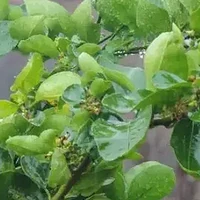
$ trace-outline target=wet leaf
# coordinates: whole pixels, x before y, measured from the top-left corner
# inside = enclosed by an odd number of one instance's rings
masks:
[[[110,184],[106,186],[103,187],[103,190],[108,198],[118,200],[122,200],[126,199],[126,193],[125,195],[126,185],[125,178],[123,172],[120,170],[116,170],[116,171],[113,177],[114,177],[115,180]]]
[[[85,95],[85,91],[81,86],[80,84],[74,84],[70,86],[64,91],[64,92],[62,96],[62,99],[66,102],[70,102],[78,104],[79,103],[84,99]]]
[[[65,128],[69,126],[70,122],[69,113],[62,112],[60,111],[56,112],[55,109],[48,109],[44,111],[45,116],[45,120],[44,121],[40,126],[36,126],[31,129],[28,133],[29,133],[29,135],[38,135],[45,130],[50,129],[54,129],[57,133],[59,135],[63,132]]]
[[[19,133],[14,124],[10,123],[4,123],[6,124],[1,124],[0,127],[0,145],[3,146],[4,146],[6,141],[8,138],[19,134]]]
[[[100,155],[104,160],[111,161],[116,159],[126,154],[130,151],[144,138],[149,127],[149,125],[151,117],[151,108],[149,107],[140,112],[140,113],[137,118],[132,121],[128,122],[118,122],[120,121],[109,122],[99,119],[93,123],[91,131],[92,136],[93,136],[97,146]]]
[[[9,27],[11,22],[7,21],[1,21],[0,24],[0,41],[1,39],[0,48],[0,56],[1,56],[8,53],[17,46],[18,41],[14,39],[10,36]]]
[[[84,110],[79,110],[81,111],[76,112],[74,116],[73,116],[70,124],[71,124],[72,129],[76,131],[78,133],[79,133],[83,130],[90,120],[90,113],[88,111]]]
[[[144,33],[148,33],[157,34],[162,32],[169,31],[171,27],[171,24],[169,16],[167,11],[160,6],[157,6],[154,2],[153,0],[140,0],[138,3],[137,7],[137,11],[136,16],[137,25]]]
[[[193,121],[196,122],[200,122],[200,111],[195,111],[197,112],[191,113],[192,114],[188,117]]]
[[[200,161],[198,156],[199,152],[199,147],[198,149],[200,139],[199,128],[199,124],[191,121],[188,119],[183,119],[177,123],[173,131],[170,143],[174,150],[177,159],[180,165],[183,169],[183,170],[192,175],[200,177]]]
[[[39,189],[36,184],[35,184],[26,176],[25,175],[13,172],[10,171],[10,172],[1,173],[0,176],[0,180],[1,186],[0,190],[1,198],[5,200],[16,199],[21,199],[40,200],[48,200],[47,194],[45,194],[45,192]]]
[[[150,200],[154,200],[161,199],[167,195],[172,192],[173,188],[175,185],[175,175],[172,168],[169,167],[165,165],[163,165],[157,162],[150,161],[139,165],[129,170],[126,174],[128,196],[127,200],[143,200],[147,199]]]
[[[126,98],[124,95],[113,93],[115,94],[108,95],[103,98],[102,102],[103,106],[109,110],[109,111],[119,113],[128,113],[132,111],[135,105],[135,102],[131,99]]]
[[[18,154],[19,155],[27,155],[29,156],[41,154],[47,154],[48,152],[53,150],[55,146],[55,142],[56,132],[57,131],[49,129],[42,132],[39,137],[34,135],[30,135],[18,136],[11,137],[6,141],[7,147],[8,149],[12,150]]]
[[[32,36],[35,35],[43,34],[44,36],[45,32],[44,17],[43,15],[39,15],[37,16],[24,16],[17,19],[11,22],[10,27],[10,33],[13,38],[19,40],[23,40],[27,39]]]
[[[17,112],[16,111],[18,110],[18,105],[15,104],[9,101],[5,100],[0,100],[0,118],[3,118],[8,117],[8,116],[13,114]]]
[[[187,58],[185,54],[184,48],[182,44],[183,38],[180,31],[175,24],[174,26],[173,24],[173,30],[174,31],[170,32],[163,33],[154,40],[148,48],[146,54],[144,62],[147,85],[147,89],[154,89],[153,85],[152,84],[152,78],[156,72],[160,70],[164,70],[168,72],[173,73],[183,79],[187,79],[188,73],[188,69]]]
[[[65,89],[74,84],[81,84],[80,78],[79,75],[76,74],[72,72],[60,72],[53,75],[48,78],[42,83],[37,91],[36,96],[36,101],[45,100],[58,100],[58,98],[62,95],[65,90]]]
[[[145,77],[144,70],[138,67],[132,67],[116,64],[112,62],[112,61],[107,58],[103,56],[100,56],[98,60],[101,65],[106,67],[110,69],[119,71],[125,74],[131,81],[135,88],[136,89],[144,89],[146,86],[146,82]]]
[[[198,0],[189,1],[191,0],[179,0],[185,7],[190,13],[195,10],[200,6],[200,1]]]
[[[8,17],[9,9],[9,0],[1,0],[0,5],[0,20],[2,20],[6,19],[7,15]]]
[[[37,52],[45,56],[47,56],[51,58],[54,58],[58,56],[59,52],[56,47],[56,45],[53,41],[53,40],[48,37],[44,35],[34,35],[30,37],[26,40],[22,40],[19,44],[18,47],[20,50],[21,51],[25,53]]]
[[[60,149],[55,149],[55,150],[52,156],[51,164],[51,168],[48,179],[48,185],[53,188],[56,188],[54,187],[62,185],[68,182],[71,177],[71,173],[68,167],[65,156],[64,155]]]
[[[64,33],[68,36],[71,37],[74,33],[74,25],[71,20],[69,14],[65,8],[57,3],[47,0],[24,0],[28,14],[32,16],[39,15],[44,15],[46,18],[45,22],[46,22],[47,27],[52,31],[56,33],[60,33],[60,32]]]
[[[21,7],[20,6],[10,5],[9,11],[8,20],[11,20],[12,21],[17,19],[23,16],[23,12]]]
[[[24,156],[20,159],[20,161],[23,171],[25,174],[27,176],[34,182],[38,185],[39,189],[40,188],[46,189],[47,184],[47,180],[49,172],[49,164],[47,163],[43,163],[39,162],[36,158],[32,157]]]
[[[29,92],[38,84],[39,84],[40,80],[41,80],[44,69],[42,57],[40,54],[36,53],[30,58],[30,59],[28,63],[27,64],[18,75],[15,80],[12,86],[11,85],[11,90],[14,91],[20,90],[27,94]]]
[[[100,78],[96,78],[91,84],[89,90],[91,95],[96,96],[94,97],[99,97],[99,98],[103,96],[112,86],[111,82]]]
[[[99,11],[102,18],[104,24],[106,28],[107,29],[111,31],[115,30],[124,25],[128,26],[131,30],[135,30],[136,28],[136,11],[138,0],[117,1],[115,0],[100,0],[102,1],[97,1],[97,10]]]
[[[200,63],[200,53],[199,49],[194,49],[196,50],[190,49],[192,50],[187,51],[186,55],[187,57],[189,72],[190,75],[192,71],[197,70],[199,69]]]
[[[78,58],[80,69],[85,73],[91,70],[96,73],[103,73],[102,69],[101,67],[93,57],[88,54],[84,52],[78,57]]]
[[[198,33],[200,32],[200,26],[198,22],[199,22],[200,18],[200,8],[196,9],[195,9],[194,13],[193,11],[190,17],[190,25],[191,29]],[[200,5],[200,0],[199,2],[199,7]]]
[[[112,174],[113,176],[112,170],[104,170],[106,171],[96,172],[89,172],[82,175],[79,181],[75,184],[74,189],[83,196],[87,197],[93,194],[99,190],[106,181],[109,183],[113,182]]]
[[[133,91],[134,90],[134,86],[129,78],[123,73],[119,71],[115,70],[113,70],[103,67],[97,63],[97,62],[93,57],[86,53],[83,53],[78,57],[80,69],[85,73],[94,72],[87,75],[90,75],[86,77],[85,78],[84,83],[90,81],[94,78],[96,74],[101,74],[103,75],[109,80],[116,83],[122,87],[127,90]]]
[[[160,71],[156,73],[153,77],[152,82],[153,80],[153,86],[154,84],[155,88],[162,89],[166,89],[172,87],[179,87],[190,86],[191,84],[187,82],[175,75],[167,72],[165,71]]]
[[[77,49],[78,51],[78,52],[82,53],[83,52],[87,53],[92,56],[99,52],[101,49],[102,48],[98,45],[93,43],[86,43],[82,45]]]
[[[0,149],[0,173],[3,173],[7,171],[14,171],[15,167],[13,161],[9,152],[1,148]]]
[[[105,75],[108,79],[108,80],[112,81],[116,83],[122,87],[127,90],[132,91],[134,90],[134,86],[129,78],[123,73],[116,70],[111,70],[106,68],[102,68]]]
[[[84,0],[76,9],[72,15],[72,19],[75,24],[76,28],[76,31],[81,39],[87,42],[95,43],[99,43],[98,42],[100,38],[100,25],[93,22],[92,15],[92,8],[91,1],[89,0]]]

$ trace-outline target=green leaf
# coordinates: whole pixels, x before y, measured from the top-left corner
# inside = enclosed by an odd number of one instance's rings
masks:
[[[162,65],[160,67],[161,70],[164,70],[174,74],[180,76],[181,78],[186,80],[188,76],[188,69],[187,58],[185,54],[185,50],[182,45],[178,45],[174,43],[172,43],[166,48],[164,56],[162,61]]]
[[[44,15],[46,18],[46,24],[50,31],[55,31],[53,32],[59,33],[61,32],[66,34],[66,35],[71,37],[73,35],[74,31],[74,24],[73,24],[69,14],[66,9],[62,6],[54,2],[47,0],[24,0],[28,14],[32,16],[35,15]]]
[[[8,138],[19,134],[19,133],[16,128],[14,124],[10,123],[4,123],[6,124],[1,124],[0,127],[0,145],[3,146],[5,145],[5,143]]]
[[[39,162],[36,158],[32,157],[24,156],[20,159],[20,163],[22,167],[24,174],[30,178],[31,180],[37,184],[39,188],[47,189],[46,188],[47,184],[47,180],[49,172],[49,164],[47,163],[43,163]]]
[[[27,39],[32,36],[34,35],[45,34],[44,18],[45,18],[44,16],[40,15],[36,16],[24,16],[17,19],[12,22],[11,21],[10,28],[10,33],[13,38],[19,40],[23,40]]]
[[[121,170],[116,170],[116,171],[113,177],[114,177],[115,180],[113,181],[114,182],[108,185],[103,187],[103,190],[108,198],[115,200],[122,200],[126,199],[125,193],[126,187],[125,183],[126,185],[125,178],[123,172],[119,171]]]
[[[34,135],[17,136],[11,137],[6,141],[7,147],[8,149],[12,150],[18,154],[19,155],[29,155],[27,156],[42,154],[46,154],[50,151],[52,151],[55,145],[56,130],[49,129],[42,132],[39,137]]]
[[[71,42],[68,38],[58,37],[56,39],[55,37],[55,42],[58,50],[61,52],[66,52],[68,48],[71,43]]]
[[[75,24],[77,33],[81,39],[87,42],[95,43],[99,43],[98,42],[100,38],[100,25],[93,22],[92,15],[92,8],[91,1],[89,0],[84,0],[77,8],[72,15],[72,19]]]
[[[176,104],[174,103],[181,99],[182,96],[183,98],[183,94],[189,93],[190,89],[191,89],[190,84],[186,85],[183,84],[181,87],[176,87],[176,85],[171,87],[171,88],[166,89],[162,89],[157,91],[150,94],[149,94],[143,98],[140,98],[138,104],[136,104],[135,109],[139,109],[144,108],[149,105],[157,106],[161,106],[162,107],[167,105],[170,106]]]
[[[42,83],[37,91],[36,96],[36,101],[45,100],[58,100],[58,98],[62,95],[65,90],[65,89],[74,84],[81,84],[80,77],[80,76],[72,72],[60,72],[53,75],[48,78]]]
[[[189,14],[186,8],[181,4],[180,0],[165,0],[164,2],[163,0],[164,8],[168,11],[171,21],[172,21],[176,24],[177,24],[178,27],[183,28],[188,22],[188,18]]]
[[[41,111],[37,111],[37,112],[33,118],[31,118],[27,121],[31,122],[29,123],[35,126],[39,127],[43,124],[45,120],[45,116],[44,112]]]
[[[146,162],[131,169],[126,173],[128,197],[127,200],[146,200],[144,199],[152,200],[156,200],[164,198],[164,197],[172,192],[173,188],[175,185],[175,175],[172,168],[169,167],[161,164],[157,162]]]
[[[200,136],[199,131],[199,124],[193,122],[188,119],[184,119],[177,123],[173,131],[171,139],[171,145],[173,148],[177,159],[183,170],[192,175],[197,175],[199,178],[200,174],[200,165],[198,154],[199,150],[198,145],[199,147],[199,141]]]
[[[84,77],[84,84],[88,82],[88,80],[90,81],[95,78],[95,74],[100,74],[104,75],[107,79],[116,83],[122,87],[127,90],[133,91],[134,89],[134,85],[133,85],[131,80],[123,73],[119,71],[115,70],[113,70],[103,67],[97,63],[97,62],[93,57],[86,53],[83,53],[78,57],[80,69],[85,73],[88,73],[92,71],[95,73],[90,73],[89,76]]]
[[[171,24],[169,16],[167,11],[160,6],[157,6],[154,2],[153,0],[141,0],[138,2],[136,16],[137,26],[145,33],[157,34],[162,32],[169,31],[171,27]]]
[[[152,78],[157,71],[162,70],[169,71],[167,72],[173,73],[183,79],[187,79],[188,74],[188,70],[187,57],[186,57],[184,48],[182,44],[183,39],[179,29],[174,25],[173,26],[173,30],[174,31],[170,32],[163,33],[154,40],[148,48],[146,54],[144,62],[147,85],[147,89],[154,89],[152,85]]]
[[[116,83],[122,87],[127,90],[132,91],[134,90],[134,86],[129,78],[123,73],[116,70],[111,70],[106,68],[102,68],[105,75],[108,79],[108,80],[112,81]]]
[[[80,133],[85,126],[87,125],[90,120],[90,113],[88,111],[84,110],[79,110],[81,111],[76,112],[72,119],[70,124],[73,130],[74,130],[78,133]]]
[[[17,19],[23,16],[23,12],[21,7],[20,6],[10,5],[9,11],[8,20],[11,20],[12,21]]]
[[[102,0],[100,1],[96,1],[96,5],[98,12],[99,10],[100,15],[102,18],[103,23],[107,30],[112,31],[113,31],[119,28],[122,24],[117,16],[116,11],[118,10],[114,9],[113,9],[116,2],[117,1],[111,0]],[[122,12],[118,12],[118,14],[120,13]],[[123,11],[122,9],[121,11]]]
[[[3,20],[7,18],[9,11],[9,1],[7,0],[1,0],[0,5],[0,20]]]
[[[0,56],[1,56],[8,53],[17,46],[18,41],[14,39],[10,36],[9,30],[10,22],[8,21],[1,21],[0,24],[0,41],[1,39],[0,48]]]
[[[87,200],[111,200],[104,195],[106,194],[94,194],[94,195],[86,199]]]
[[[100,78],[96,78],[91,84],[89,90],[90,94],[96,97],[102,97],[112,86],[111,82]]]
[[[55,150],[52,156],[51,164],[51,168],[48,179],[48,185],[53,188],[67,183],[71,177],[71,173],[68,167],[65,156],[64,155],[60,149],[55,149]]]
[[[129,27],[131,30],[135,30],[137,28],[136,25],[136,12],[138,0],[117,1],[113,0],[100,0],[102,1],[97,1],[97,10],[99,11],[105,25],[107,29],[112,31],[118,29],[121,25],[125,25]]]
[[[112,61],[107,58],[104,57],[104,56],[100,56],[98,60],[100,64],[100,65],[104,66],[110,69],[119,71],[123,73],[131,80],[133,85],[134,85],[136,89],[145,89],[146,85],[145,74],[144,75],[144,70],[138,67],[130,67],[117,64],[113,63]]]
[[[15,167],[12,159],[11,156],[8,151],[4,150],[5,149],[0,148],[0,173],[2,173],[8,171],[14,171],[14,169]]]
[[[172,87],[181,87],[190,85],[191,84],[187,82],[175,75],[167,72],[165,71],[160,71],[156,73],[153,77],[152,82],[153,80],[153,86],[154,84],[155,88],[162,89],[166,89]]]
[[[192,121],[200,123],[200,111],[195,111],[197,112],[191,113],[191,115],[189,117]]]
[[[113,93],[115,94],[108,95],[103,98],[102,102],[103,106],[109,110],[110,111],[118,113],[128,113],[132,111],[135,105],[135,102],[131,99],[129,99],[125,97],[123,96],[125,95],[119,94]]]
[[[70,122],[70,120],[69,116],[67,116],[69,113],[58,111],[57,111],[53,108],[52,108],[44,111],[45,116],[45,120],[44,121],[40,126],[36,126],[32,127],[32,129],[27,133],[30,135],[38,135],[45,130],[50,129],[54,129],[57,133],[59,135],[63,132],[65,128],[69,126]]]
[[[84,99],[85,95],[85,91],[81,86],[80,84],[74,84],[70,86],[64,91],[64,92],[62,96],[62,99],[66,102],[70,102],[78,104],[79,103]]]
[[[53,40],[48,37],[44,35],[34,35],[30,37],[26,40],[22,40],[19,44],[18,47],[20,50],[21,51],[25,53],[37,52],[45,56],[47,56],[51,58],[54,58],[58,56],[59,52],[56,47],[56,45],[53,41]]]
[[[81,53],[83,52],[87,53],[92,56],[98,53],[101,49],[102,48],[98,45],[93,43],[86,43],[82,45],[76,50]]]
[[[187,0],[179,0],[185,7],[190,13],[195,10],[200,6],[200,1],[198,0],[191,0],[193,1]]]
[[[200,63],[200,53],[199,49],[192,49],[186,52],[186,54],[188,63],[189,73],[190,75],[192,71],[197,70],[199,69]]]
[[[13,85],[11,87],[11,91],[15,91],[20,90],[27,94],[29,92],[38,84],[39,84],[42,77],[43,71],[44,69],[42,57],[40,54],[36,53],[34,53],[31,58],[27,64],[16,78]]]
[[[98,73],[103,73],[103,71],[101,67],[93,57],[88,54],[84,52],[78,57],[78,58],[80,69],[85,73],[86,73],[91,70],[97,74]]]
[[[74,187],[74,190],[81,194],[82,196],[86,197],[90,196],[99,190],[104,184],[107,185],[113,182],[113,171],[111,170],[103,170],[105,171],[97,172],[90,172],[83,174],[80,178],[79,182],[76,183]],[[106,183],[107,182],[109,183]]]
[[[101,119],[99,119],[93,123],[91,130],[91,133],[97,145],[100,156],[105,160],[110,161],[114,160],[126,154],[130,151],[141,141],[142,141],[146,134],[147,130],[148,130],[151,117],[151,107],[149,107],[144,110],[140,112],[136,119],[134,121],[126,122],[118,122],[120,121],[112,122],[108,122]]]
[[[191,29],[198,33],[200,32],[200,26],[198,22],[199,22],[200,18],[200,8],[196,9],[195,9],[194,13],[193,11],[190,17],[190,25]],[[199,1],[199,5],[200,7],[200,3]]]
[[[9,101],[5,100],[0,100],[0,118],[4,118],[15,113],[18,109],[18,105],[15,104]]]
[[[1,198],[4,200],[16,199],[20,199],[25,200],[25,199],[36,200],[48,200],[48,199],[47,195],[43,191],[38,188],[36,184],[35,184],[26,176],[22,174],[11,172],[7,172],[5,173],[1,173],[0,176],[0,180],[1,186],[0,190]]]
[[[119,71],[115,70],[113,70],[103,67],[97,63],[97,62],[93,57],[86,53],[83,53],[78,57],[80,69],[85,73],[88,73],[93,71],[93,73],[90,73],[89,76],[85,77],[84,78],[84,84],[88,82],[88,80],[90,81],[94,78],[96,74],[102,74],[109,80],[114,82],[118,84],[122,87],[127,90],[133,91],[134,87],[130,79],[123,73]]]

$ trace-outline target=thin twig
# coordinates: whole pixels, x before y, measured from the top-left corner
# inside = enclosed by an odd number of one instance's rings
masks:
[[[68,182],[66,185],[61,186],[57,193],[52,197],[52,200],[63,200],[65,196],[69,193],[72,188],[77,182],[80,178],[82,173],[85,172],[90,163],[90,158],[87,156],[84,160],[79,167],[76,172]]]
[[[135,47],[128,50],[127,51],[123,50],[117,50],[114,54],[114,55],[119,56],[127,55],[134,54],[139,54],[141,50],[144,50],[148,48],[148,46],[144,46],[140,47]]]
[[[116,35],[125,27],[123,26],[121,26],[121,27],[111,34],[102,39],[98,44],[101,44],[107,41],[108,40],[113,40]],[[102,49],[103,49],[106,47],[104,46]]]
[[[101,23],[101,19],[102,19],[100,15],[97,20],[97,24],[100,24]]]
[[[100,41],[99,42],[98,44],[102,44],[103,43],[112,37],[113,34],[111,34],[107,36]]]

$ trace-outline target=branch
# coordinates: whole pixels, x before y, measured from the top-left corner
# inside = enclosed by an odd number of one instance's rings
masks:
[[[101,44],[110,39],[111,40],[115,39],[114,38],[125,26],[124,25],[122,26],[114,32],[101,40],[98,44]],[[104,47],[101,49],[105,49],[105,45]]]
[[[127,51],[123,50],[117,50],[114,54],[114,55],[119,56],[127,55],[134,54],[139,54],[141,50],[145,50],[149,47],[147,46],[144,46],[140,47],[135,47],[128,50]]]
[[[87,156],[81,164],[75,173],[72,177],[68,182],[66,185],[61,186],[57,193],[52,197],[52,200],[63,200],[65,196],[69,193],[72,188],[77,182],[80,178],[82,173],[85,172],[90,163],[90,158]]]
[[[164,118],[156,118],[152,119],[150,126],[150,128],[153,128],[157,126],[165,126],[166,128],[170,128],[178,121],[175,119],[170,118],[172,117],[168,117]]]

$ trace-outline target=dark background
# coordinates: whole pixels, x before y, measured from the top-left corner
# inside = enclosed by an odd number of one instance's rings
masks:
[[[194,181],[194,179],[188,176],[179,168],[174,156],[173,151],[169,144],[170,135],[172,130],[167,130],[163,127],[159,127],[149,131],[147,140],[146,144],[142,147],[141,152],[144,157],[142,161],[147,161],[154,160],[170,166],[174,168],[176,173],[177,179],[177,185],[173,193],[170,197],[167,197],[163,200],[200,200],[200,182]],[[9,98],[9,88],[12,83],[14,78],[20,71],[22,67],[24,67],[27,61],[27,58],[23,56],[18,53],[11,53],[4,56],[0,58],[0,99],[4,99]],[[128,65],[134,67],[142,67],[144,61],[138,56],[130,56],[123,60],[123,64]],[[81,1],[82,0],[55,0],[66,7],[68,11],[72,12]],[[127,162],[125,166],[127,169],[136,163]],[[11,0],[12,3],[18,4],[22,2],[21,0]]]

